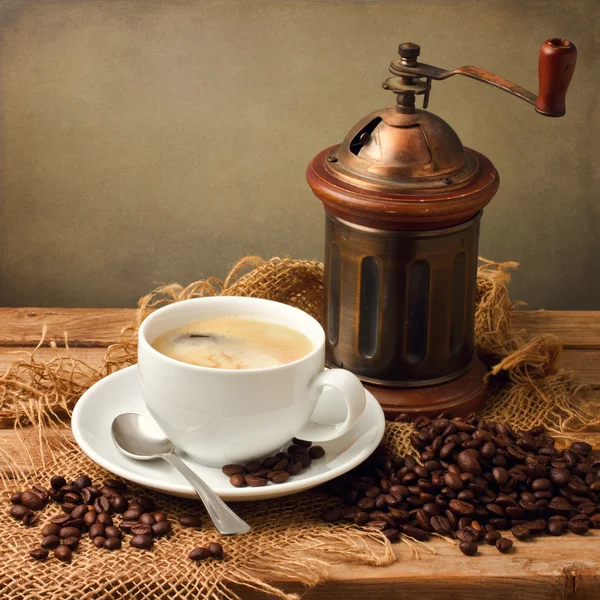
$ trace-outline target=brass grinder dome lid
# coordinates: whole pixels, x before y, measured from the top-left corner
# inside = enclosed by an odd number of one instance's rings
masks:
[[[436,229],[460,223],[472,218],[491,200],[499,185],[498,173],[490,161],[479,153],[464,147],[457,134],[442,118],[428,111],[414,108],[415,94],[425,93],[427,105],[428,85],[417,79],[407,84],[407,77],[391,77],[384,84],[384,88],[393,90],[397,96],[397,106],[376,111],[363,118],[350,131],[342,143],[318,153],[307,168],[307,180],[313,191],[323,202],[328,211],[342,218],[364,225],[385,229]],[[400,50],[409,55],[406,60],[410,63],[413,44],[402,44]]]

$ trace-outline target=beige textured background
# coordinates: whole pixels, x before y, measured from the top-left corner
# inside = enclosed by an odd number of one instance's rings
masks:
[[[492,259],[522,262],[511,293],[536,308],[600,309],[599,97],[600,91],[598,34],[600,5],[596,0],[512,0],[331,1],[165,1],[139,0],[0,1],[0,166],[2,209],[0,224],[0,305],[129,306],[158,282],[188,282],[203,276],[221,275],[244,254],[285,255],[315,259],[322,258],[324,212],[304,181],[304,168],[317,151],[343,138],[352,125],[368,112],[393,103],[393,96],[379,87],[399,42],[411,40],[422,44],[422,61],[450,68],[474,63],[537,91],[537,53],[542,40],[552,36],[569,37],[579,48],[579,62],[567,102],[568,116],[557,120],[538,117],[531,107],[496,90],[459,77],[434,85],[430,109],[449,121],[465,143],[489,156],[500,171],[502,185],[484,218],[480,253]]]

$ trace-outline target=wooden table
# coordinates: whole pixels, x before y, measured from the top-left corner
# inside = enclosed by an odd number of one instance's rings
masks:
[[[333,566],[325,582],[307,592],[305,599],[363,599],[416,598],[420,600],[462,600],[491,599],[548,600],[555,599],[600,600],[600,530],[594,530],[583,538],[572,534],[557,538],[548,536],[528,543],[518,543],[516,551],[508,555],[501,555],[494,547],[482,545],[478,557],[464,557],[456,547],[439,540],[431,542],[435,555],[422,550],[419,561],[412,557],[404,544],[395,545],[398,561],[387,567],[379,568],[342,564]],[[117,340],[120,329],[133,320],[133,309],[76,309],[0,308],[0,367],[2,371],[25,350],[31,350],[39,341],[43,325],[47,325],[46,340],[63,344],[64,332],[69,333],[69,342],[76,356],[92,364],[99,364],[105,347]],[[517,312],[512,319],[512,327],[532,333],[555,333],[562,339],[565,349],[562,358],[562,366],[576,371],[580,381],[591,386],[591,396],[600,402],[600,312]],[[0,430],[0,449],[14,456],[15,433],[11,430]],[[301,586],[280,584],[286,591],[305,592]],[[591,432],[586,438],[600,445],[600,433]],[[39,358],[53,356],[51,349],[40,349]]]

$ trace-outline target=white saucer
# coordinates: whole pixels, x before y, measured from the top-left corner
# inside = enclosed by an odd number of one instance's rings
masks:
[[[138,461],[125,457],[114,444],[110,432],[111,423],[117,415],[126,412],[136,412],[149,416],[139,391],[137,365],[120,370],[102,379],[85,392],[76,405],[72,417],[72,431],[79,446],[93,461],[114,474],[152,489],[172,495],[194,498],[198,497],[193,489],[182,476],[163,460]],[[350,470],[365,460],[375,449],[383,437],[385,422],[383,411],[373,395],[367,391],[366,408],[351,430],[336,440],[322,443],[325,453],[323,458],[313,461],[310,467],[282,484],[269,484],[263,487],[234,488],[220,469],[205,466],[187,459],[186,463],[224,500],[237,501],[246,501],[280,497],[312,488],[330,480]],[[323,393],[325,397],[313,417],[316,422],[333,423],[342,421],[347,410],[345,404],[338,394],[327,389]]]

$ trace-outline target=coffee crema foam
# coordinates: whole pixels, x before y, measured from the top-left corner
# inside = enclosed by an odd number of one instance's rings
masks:
[[[199,366],[237,370],[271,367],[286,364],[298,360],[312,351],[313,345],[305,335],[292,328],[264,319],[236,316],[229,316],[199,321],[163,333],[152,342],[152,347],[162,354],[179,361]]]

